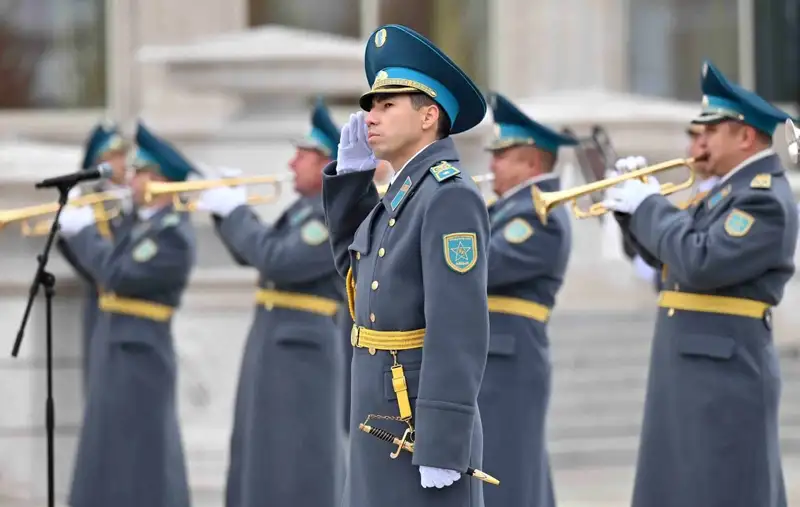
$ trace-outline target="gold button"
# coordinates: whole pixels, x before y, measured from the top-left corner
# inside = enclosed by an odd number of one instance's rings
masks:
[[[674,308],[670,308],[667,313],[668,316],[671,317],[675,314],[675,310]]]
[[[356,259],[359,260],[360,260],[361,256],[360,252],[357,252],[356,255]]]
[[[376,353],[376,349],[371,347],[371,348],[368,349],[369,354],[374,356]]]
[[[379,282],[377,281],[373,281],[371,285],[372,290],[377,290],[378,286],[379,286]]]
[[[379,257],[383,257],[385,254],[385,250],[384,248],[380,248],[378,252]]]
[[[374,313],[371,313],[369,319],[370,317],[370,321],[373,323],[375,322],[376,318]]]
[[[394,218],[391,218],[388,223],[389,226],[392,227],[395,225],[396,221]]]

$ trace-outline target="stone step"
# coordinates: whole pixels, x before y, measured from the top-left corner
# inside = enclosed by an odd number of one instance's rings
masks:
[[[639,436],[631,436],[602,439],[574,439],[566,441],[548,441],[548,448],[551,458],[551,462],[554,468],[574,468],[594,466],[609,466],[634,465],[639,443]],[[800,428],[793,430],[783,431],[781,435],[781,453],[786,456],[793,456],[800,455]]]
[[[641,410],[636,413],[632,411],[625,411],[589,417],[550,417],[548,427],[548,437],[553,441],[576,439],[603,439],[638,435],[641,429],[642,417]],[[800,430],[800,409],[796,405],[793,410],[781,411],[780,422],[781,430],[791,431]]]

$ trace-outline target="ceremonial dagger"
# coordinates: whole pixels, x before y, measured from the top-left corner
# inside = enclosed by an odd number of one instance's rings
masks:
[[[393,444],[411,453],[414,453],[414,443],[403,440],[392,434],[384,430],[360,423],[359,429],[382,440]],[[499,485],[499,480],[491,476],[480,470],[471,468],[467,468],[466,474],[487,483],[494,485]]]

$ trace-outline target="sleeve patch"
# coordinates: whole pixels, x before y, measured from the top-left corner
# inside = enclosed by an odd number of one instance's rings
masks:
[[[728,235],[734,237],[743,237],[748,233],[755,221],[754,217],[747,213],[737,209],[733,209],[725,220],[724,227],[725,230]]]
[[[328,239],[329,235],[327,227],[318,219],[313,219],[303,225],[300,232],[303,242],[312,246],[317,246],[323,243]]]
[[[443,246],[445,262],[449,268],[458,273],[466,273],[475,267],[478,258],[477,245],[477,235],[474,233],[457,233],[445,234],[443,237]]]
[[[522,243],[532,236],[534,232],[534,230],[528,222],[522,218],[515,218],[508,223],[504,228],[503,233],[504,238],[510,243],[514,244],[518,244]]]
[[[447,162],[442,162],[430,168],[431,173],[437,181],[437,182],[441,182],[460,174],[460,170],[454,166]]]
[[[146,262],[153,258],[158,253],[158,246],[152,239],[148,238],[139,243],[133,250],[132,255],[135,262]]]

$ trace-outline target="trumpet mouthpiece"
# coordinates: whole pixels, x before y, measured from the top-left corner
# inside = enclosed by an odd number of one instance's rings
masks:
[[[697,157],[695,157],[695,162],[705,162],[709,160],[709,152],[708,154],[707,152],[702,154]]]

